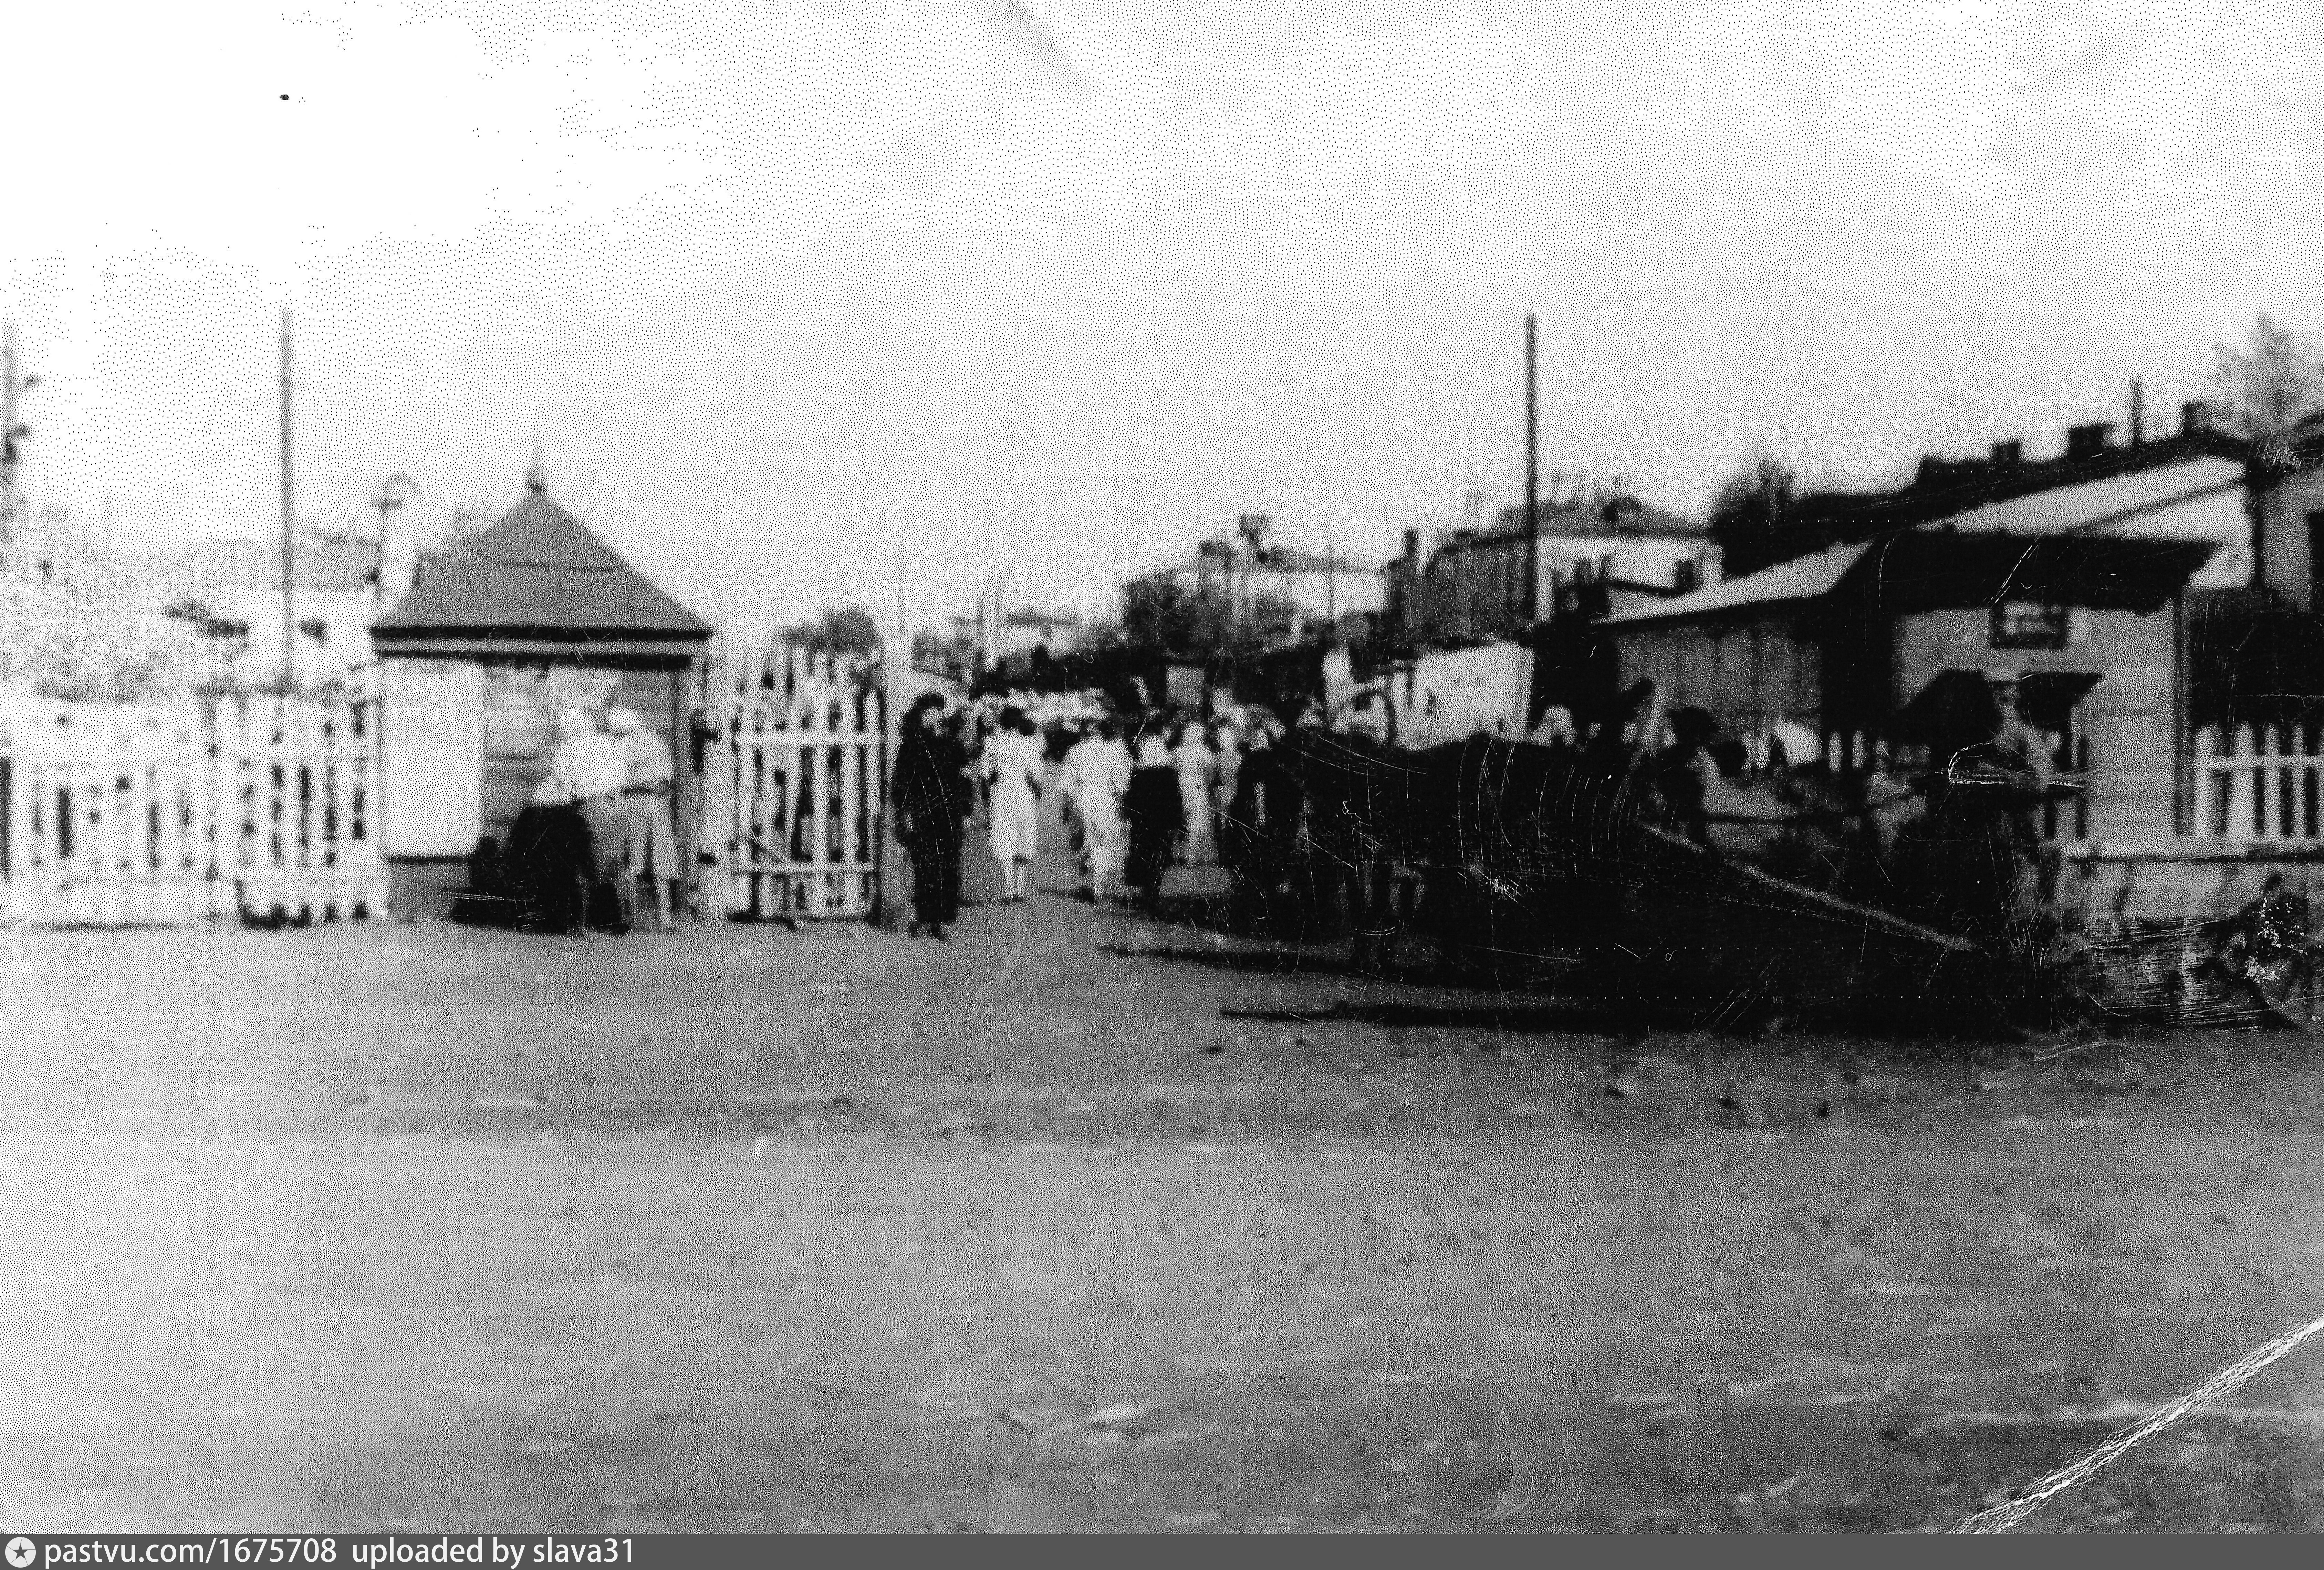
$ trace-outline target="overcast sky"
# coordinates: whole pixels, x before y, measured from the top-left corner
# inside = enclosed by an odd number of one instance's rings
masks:
[[[537,439],[558,497],[698,609],[760,618],[853,600],[892,616],[901,581],[914,620],[966,607],[980,583],[1006,572],[1013,604],[1110,605],[1114,583],[1263,508],[1291,540],[1382,559],[1405,527],[1449,527],[1471,487],[1506,502],[1521,492],[1521,321],[1541,314],[1544,469],[1621,476],[1646,498],[1691,510],[1749,452],[1776,450],[1818,478],[1870,480],[2014,434],[2044,453],[2069,422],[2118,415],[2135,374],[2158,411],[2201,392],[2213,345],[2261,311],[2324,332],[2324,6],[2215,0],[1784,4],[1597,0],[1589,5],[1163,4],[1158,0],[309,0],[295,14],[232,0],[12,14],[5,293],[34,370],[32,496],[94,514],[108,493],[124,543],[273,527],[275,312],[287,298],[299,319],[298,492],[304,522],[355,525],[383,475],[416,475],[425,527],[464,501],[509,504]]]

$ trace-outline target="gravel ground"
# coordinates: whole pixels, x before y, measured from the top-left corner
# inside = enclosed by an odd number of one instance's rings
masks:
[[[2256,1034],[2045,1040],[1985,1051],[1821,1038],[1611,1039],[1545,1000],[1361,980],[1325,963],[1076,904],[1051,891],[1026,907],[979,906],[945,947],[859,928],[696,928],[677,937],[563,940],[420,924],[293,932],[32,933],[0,937],[13,1122],[0,1229],[14,1278],[0,1303],[0,1517],[23,1528],[1224,1530],[1914,1529],[1948,1527],[2324,1307],[2317,1215],[2324,1086],[2307,1037]],[[2028,1529],[2313,1529],[2324,1524],[2324,1345],[2305,1350],[2035,1515]]]

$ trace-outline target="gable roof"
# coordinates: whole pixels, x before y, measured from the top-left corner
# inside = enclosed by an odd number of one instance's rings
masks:
[[[1986,503],[1940,519],[1935,526],[1969,531],[2033,535],[2087,531],[2134,538],[2213,539],[2224,543],[2246,529],[2243,500],[2246,472],[2243,464],[2226,457],[2196,453],[2164,466],[2144,468]],[[2209,502],[2209,507],[2188,505]]]
[[[1853,540],[1953,517],[2009,501],[2200,463],[2218,473],[2231,466],[2239,475],[2247,455],[2241,442],[2214,432],[2199,431],[2147,441],[2134,447],[2111,447],[2045,460],[2000,461],[1991,458],[1924,459],[1915,480],[1893,491],[1868,493],[1819,492],[1800,495],[1785,512],[1786,524],[1817,532],[1830,540]]]
[[[1746,611],[1775,605],[1817,599],[1831,592],[1872,548],[1871,541],[1837,546],[1656,603],[1616,612],[1604,617],[1600,624],[1610,625],[1697,618],[1724,612]]]
[[[482,533],[421,561],[410,591],[373,627],[383,641],[452,633],[530,635],[583,642],[608,639],[708,640],[712,629],[648,579],[548,495],[537,479],[525,499]]]

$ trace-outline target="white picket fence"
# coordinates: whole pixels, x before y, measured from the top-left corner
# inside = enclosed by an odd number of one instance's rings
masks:
[[[731,917],[752,919],[862,918],[871,913],[878,895],[880,829],[889,762],[884,697],[862,667],[780,645],[742,659],[715,651],[706,679],[701,835],[706,903]]]
[[[2319,772],[2324,770],[2324,727],[2307,725],[2214,727],[2199,731],[2194,741],[2192,834],[2197,838],[2234,845],[2300,848],[2324,846],[2324,821],[2319,821]]]
[[[115,926],[185,923],[226,917],[289,921],[359,919],[384,910],[387,879],[377,840],[378,735],[376,700],[235,697],[150,705],[13,701],[0,743],[1,902],[10,921],[27,924]]]

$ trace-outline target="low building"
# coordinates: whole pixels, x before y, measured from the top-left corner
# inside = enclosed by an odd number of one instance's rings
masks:
[[[1889,739],[1909,740],[1915,699],[1962,677],[2017,679],[2021,710],[2054,744],[2053,762],[2081,788],[2049,821],[2067,866],[2059,898],[2085,910],[2175,919],[2242,903],[2269,868],[2286,864],[2303,885],[2323,835],[2298,771],[2324,768],[2312,747],[2235,735],[2203,695],[2235,679],[2200,632],[2218,606],[2270,596],[2261,570],[2266,500],[2242,453],[2207,438],[2121,450],[2085,440],[2080,452],[2045,466],[2045,485],[2005,484],[1946,513],[1924,494],[1890,507],[1913,522],[1661,603],[1609,614],[1596,632],[1611,654],[1602,679],[1611,688],[1652,679],[1666,706],[1701,706],[1760,753],[1777,732],[1817,736],[1828,764],[1853,765]]]
[[[684,863],[694,865],[690,716],[698,665],[713,630],[643,576],[549,496],[537,464],[525,499],[487,529],[418,560],[411,590],[371,629],[382,664],[384,845],[401,909],[446,906],[480,839],[501,841],[548,771],[558,704],[621,702],[639,712],[680,761],[676,813]]]
[[[1353,616],[1379,614],[1387,602],[1384,573],[1333,550],[1319,553],[1259,538],[1221,536],[1202,543],[1194,558],[1151,576],[1172,581],[1184,595],[1221,596],[1240,621],[1270,635],[1296,636],[1330,628]]]
[[[1456,529],[1423,559],[1419,531],[1406,531],[1403,556],[1388,568],[1389,620],[1399,642],[1411,645],[1479,642],[1518,636],[1534,621],[1562,612],[1600,608],[1609,593],[1624,600],[1681,594],[1718,577],[1718,550],[1700,524],[1625,494],[1540,503],[1532,537],[1536,575],[1529,596],[1526,572],[1529,533],[1523,506],[1503,508],[1493,527]]]
[[[233,688],[279,681],[284,670],[282,574],[279,544],[252,537],[198,540],[127,559],[123,570],[156,605],[198,633],[207,681]],[[369,628],[382,608],[377,540],[347,534],[302,531],[297,540],[290,612],[297,624],[291,646],[292,675],[301,686],[361,679],[375,662]]]

